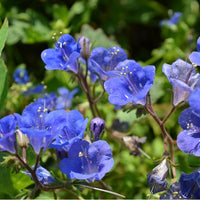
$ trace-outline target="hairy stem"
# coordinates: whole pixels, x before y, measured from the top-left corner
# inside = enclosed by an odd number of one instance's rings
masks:
[[[38,187],[42,190],[47,191],[52,190],[65,188],[71,184],[70,182],[65,183],[61,185],[51,186],[47,186],[40,183],[38,179],[35,171],[33,170],[35,169],[31,169],[31,168],[28,164],[24,162],[22,158],[17,154],[14,155],[18,158],[18,159],[23,165],[30,173],[32,177],[33,180]]]
[[[151,102],[151,98],[149,94],[147,97],[148,102],[145,106],[146,111],[150,114],[157,123],[159,126],[161,130],[163,136],[164,144],[164,151],[167,152],[168,152],[168,148],[167,147],[169,143],[169,147],[170,155],[172,163],[174,163],[175,162],[174,157],[174,144],[176,144],[176,140],[175,142],[167,132],[165,128],[165,124],[166,122],[175,110],[176,107],[174,105],[170,111],[162,121],[157,115],[153,108]],[[172,171],[173,177],[176,177],[176,171],[174,166],[172,166]]]

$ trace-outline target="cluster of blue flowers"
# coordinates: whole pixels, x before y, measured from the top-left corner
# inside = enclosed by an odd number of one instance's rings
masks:
[[[47,49],[42,52],[41,57],[45,64],[46,70],[62,70],[70,73],[77,78],[83,90],[87,95],[90,106],[93,111],[94,118],[91,122],[90,131],[90,140],[84,138],[88,121],[78,110],[70,110],[72,104],[72,100],[78,89],[70,91],[63,87],[58,89],[59,97],[54,93],[46,94],[27,106],[21,114],[8,115],[0,120],[0,151],[5,151],[18,156],[18,142],[16,137],[26,136],[36,155],[41,156],[48,149],[55,149],[59,161],[60,159],[60,169],[62,173],[66,174],[69,179],[82,179],[92,183],[95,180],[101,180],[111,169],[114,163],[110,146],[106,141],[100,140],[100,136],[105,127],[105,123],[103,119],[95,116],[95,109],[93,106],[99,99],[95,100],[91,95],[89,85],[99,82],[107,93],[109,102],[117,106],[131,105],[135,107],[139,106],[144,108],[159,122],[149,101],[148,95],[153,85],[155,74],[155,67],[151,65],[143,67],[134,60],[128,59],[125,51],[119,47],[114,47],[107,49],[102,47],[98,47],[91,50],[90,42],[88,38],[84,37],[79,38],[77,42],[71,35],[65,34],[58,39],[54,48]],[[195,67],[200,65],[200,37],[197,42],[197,48],[198,52],[193,52],[189,57],[191,64],[180,59],[171,64],[164,64],[162,70],[168,79],[173,88],[173,107],[176,107],[182,103],[189,103],[189,107],[182,112],[179,118],[179,122],[183,130],[178,136],[177,140],[177,144],[180,150],[188,154],[192,154],[200,157],[200,74],[196,72]],[[199,169],[188,175],[182,172],[179,182],[172,184],[166,194],[161,197],[161,199],[188,198],[200,198]],[[147,175],[147,181],[152,193],[156,193],[167,189],[167,179],[169,167],[169,163],[166,158]],[[38,180],[41,184],[46,185],[56,182],[49,172],[41,166],[31,167],[36,170],[24,172],[35,180],[32,173],[35,171]],[[29,80],[27,71],[22,69],[17,69],[14,75],[15,82],[19,84],[26,84]],[[161,22],[161,25],[168,24],[176,24],[181,16],[181,13],[175,13],[170,20]],[[88,85],[88,78],[90,82]]]
[[[60,170],[67,175],[68,179],[83,179],[91,182],[102,179],[105,174],[110,171],[114,163],[110,147],[106,141],[98,140],[90,144],[89,142],[83,139],[88,120],[89,119],[84,119],[80,112],[73,110],[67,113],[66,111],[62,109],[50,111],[44,104],[36,101],[37,102],[32,103],[26,107],[21,115],[16,113],[13,115],[8,115],[0,120],[1,137],[0,138],[0,151],[6,151],[16,155],[18,150],[16,144],[16,131],[25,134],[28,138],[30,144],[37,155],[41,155],[49,148],[54,148],[58,151],[67,152],[67,154],[62,154],[60,165]],[[39,181],[43,184],[50,184],[54,178],[45,178],[50,175],[48,174],[47,170],[38,165],[36,172]],[[104,121],[97,119],[92,120],[92,124],[96,124],[96,126],[104,127]],[[104,129],[91,128],[96,138]],[[29,176],[30,173],[26,172]]]
[[[190,64],[180,59],[174,62],[172,65],[166,64],[163,65],[163,72],[167,77],[173,88],[173,106],[175,107],[181,103],[185,102],[189,104],[190,107],[185,109],[179,116],[179,123],[183,130],[177,137],[177,144],[180,150],[188,154],[192,154],[196,156],[200,156],[200,95],[200,74],[196,72],[195,67],[199,65],[200,54],[197,52],[192,52],[189,57],[192,64]],[[169,189],[165,195],[161,196],[161,199],[199,199],[200,197],[199,168],[190,174],[182,173],[178,182],[172,184]],[[164,160],[161,164],[154,168],[152,172],[148,174],[148,185],[150,185],[152,193],[156,193],[164,190],[167,188],[166,175],[168,171],[166,162],[163,166]],[[200,37],[197,42],[197,50],[199,51],[200,41]]]
[[[90,56],[86,57],[88,63],[88,67],[91,79],[93,83],[98,80],[103,81],[105,90],[109,93],[109,99],[110,103],[117,105],[124,105],[128,103],[139,104],[145,105],[146,101],[146,95],[153,85],[153,82],[155,74],[155,66],[147,66],[144,68],[137,63],[136,61],[127,59],[127,55],[123,49],[119,47],[113,47],[107,50],[107,49],[101,47],[97,47],[91,51]],[[48,49],[43,51],[41,56],[43,61],[46,65],[45,68],[49,70],[53,70],[58,69],[72,72],[76,74],[82,73],[82,69],[81,69],[79,64],[80,62],[85,63],[84,57],[81,57],[81,49],[85,48],[89,50],[89,42],[85,43],[86,47],[84,47],[81,39],[76,43],[74,39],[69,35],[63,35],[57,42],[54,49]]]
[[[42,56],[43,61],[46,63],[46,69],[59,69],[72,72],[76,74],[81,73],[80,63],[88,63],[88,68],[92,84],[98,80],[103,84],[104,88],[109,95],[108,99],[110,103],[119,106],[130,104],[134,106],[140,105],[145,106],[148,104],[147,99],[147,95],[152,87],[155,75],[155,66],[150,66],[142,67],[134,60],[129,60],[124,50],[119,47],[114,47],[107,49],[100,47],[95,48],[90,52],[89,40],[85,38],[80,40],[76,43],[74,39],[69,35],[65,35],[60,38],[56,44],[55,49],[50,49],[43,51]],[[173,88],[173,106],[175,107],[189,100],[190,108],[186,109],[179,117],[179,122],[184,131],[179,134],[177,142],[178,146],[182,151],[199,156],[200,154],[199,136],[200,109],[198,100],[200,96],[200,74],[196,73],[195,66],[200,64],[200,53],[198,52],[193,52],[189,57],[192,64],[191,64],[179,59],[170,65],[165,63],[163,66],[163,72],[167,77]],[[165,190],[167,187],[168,164],[165,158],[162,163],[155,168],[152,172],[148,174],[148,184],[150,185],[152,194]],[[163,21],[161,25],[168,24],[176,24],[181,16],[181,13],[175,13],[169,21]],[[178,187],[180,196],[190,198],[191,194],[187,196],[184,191],[185,189],[182,185],[188,184],[182,181],[182,179],[186,180],[183,174],[180,179],[180,183],[181,187]],[[69,158],[64,159],[61,164],[64,168],[64,162],[71,166],[68,161],[73,160],[75,154],[78,154],[79,150],[75,150],[75,146],[72,145],[73,152],[71,152]],[[63,170],[61,167],[61,170],[69,176],[73,177],[77,174],[70,173],[67,169]],[[197,46],[197,50],[199,51],[200,47],[200,39],[198,39]],[[199,191],[199,187],[198,187],[194,195],[196,198]],[[85,48],[85,54],[81,53],[81,49]],[[89,144],[84,141],[83,146],[88,146]],[[169,191],[166,195],[172,194]],[[81,155],[85,161],[88,161]],[[175,188],[172,184],[171,188]],[[80,162],[80,160],[75,162]]]

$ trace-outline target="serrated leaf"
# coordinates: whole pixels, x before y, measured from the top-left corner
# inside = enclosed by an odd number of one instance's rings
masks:
[[[8,33],[8,21],[9,20],[5,19],[3,24],[0,30],[0,53],[1,53],[4,47],[6,39],[7,39]]]

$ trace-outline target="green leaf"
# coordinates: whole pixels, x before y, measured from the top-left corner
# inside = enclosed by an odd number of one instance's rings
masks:
[[[4,63],[3,59],[0,58],[0,110],[1,110],[7,95],[8,87],[7,73],[7,69]]]
[[[11,181],[11,176],[10,169],[0,166],[0,173],[1,171],[0,176],[0,198],[4,198],[6,197],[13,198],[16,193],[16,191],[13,186],[12,179]],[[3,159],[3,154],[1,154],[0,157],[0,161],[4,160]]]
[[[96,30],[91,27],[90,25],[86,24],[82,26],[80,34],[76,35],[78,36],[77,38],[81,36],[84,36],[90,39],[90,43],[92,44],[94,48],[97,47],[101,46],[102,47],[109,48],[115,46],[120,46],[114,39],[109,37],[105,34],[101,28],[96,29]]]
[[[23,188],[25,188],[34,183],[28,175],[24,174],[21,172],[20,173],[14,174],[12,174],[11,179],[13,183],[13,187],[18,191],[19,191]]]
[[[6,97],[8,88],[7,73],[7,69],[4,62],[2,58],[0,58],[0,111],[2,108],[2,106]],[[7,39],[8,33],[8,22],[6,18],[0,30],[0,53],[1,53],[4,47],[6,39]]]
[[[1,53],[4,47],[6,39],[7,39],[8,33],[8,21],[9,20],[5,19],[3,24],[0,30],[0,53]]]

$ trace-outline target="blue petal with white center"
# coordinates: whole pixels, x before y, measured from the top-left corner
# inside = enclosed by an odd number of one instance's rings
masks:
[[[129,103],[145,105],[146,101],[146,96],[150,89],[152,88],[155,74],[155,67],[153,66],[147,66],[143,68],[137,63],[133,60],[126,60],[122,62],[116,67],[118,74],[115,75],[107,80],[104,85],[105,89],[109,95],[109,102],[116,105],[120,105],[121,106]]]
[[[80,52],[81,48],[71,35],[67,34],[66,34],[62,36],[61,36],[56,43],[55,48],[56,49],[48,49],[44,50],[41,54],[41,57],[43,61],[46,65],[45,68],[48,70],[53,70],[58,69],[60,70],[71,71],[75,73],[78,73],[78,59],[80,56]]]
[[[64,126],[61,131],[56,137],[54,142],[52,143],[50,147],[53,148],[59,149],[60,151],[63,147],[67,152],[70,147],[75,141],[83,138],[87,124],[88,120],[87,117],[85,120],[81,113],[75,110],[72,110],[65,115],[65,121]]]
[[[108,79],[109,75],[109,73],[107,72],[113,71],[117,65],[119,63],[127,59],[127,56],[125,52],[122,48],[118,47],[112,47],[108,49],[102,47],[98,47],[94,49],[93,48],[89,61],[89,68],[92,74],[96,74],[104,81]]]
[[[91,144],[90,144],[86,141],[82,141],[80,140],[74,143],[73,143],[71,147],[68,152],[68,158],[61,160],[60,165],[60,170],[64,173],[66,174],[69,179],[79,179],[86,180],[90,182],[92,182],[95,180],[100,180],[104,177],[106,173],[110,171],[114,163],[112,156],[112,152],[110,148],[110,147],[106,141],[99,140]]]
[[[177,138],[177,144],[180,150],[188,154],[192,154],[196,156],[200,156],[200,115],[195,112],[194,111],[192,107],[186,109],[180,114],[179,119],[179,123],[184,130],[180,133],[179,134]]]
[[[36,154],[39,154],[42,148],[44,152],[52,142],[57,134],[59,134],[63,127],[64,127],[66,114],[67,114],[65,110],[58,110],[50,112],[47,111],[49,110],[43,106],[45,105],[40,103],[34,102],[36,103],[32,103],[25,108],[22,114],[23,115],[20,115],[16,113],[15,115],[17,118],[18,122],[18,126],[22,133],[26,134],[28,136],[30,143],[32,146]]]

